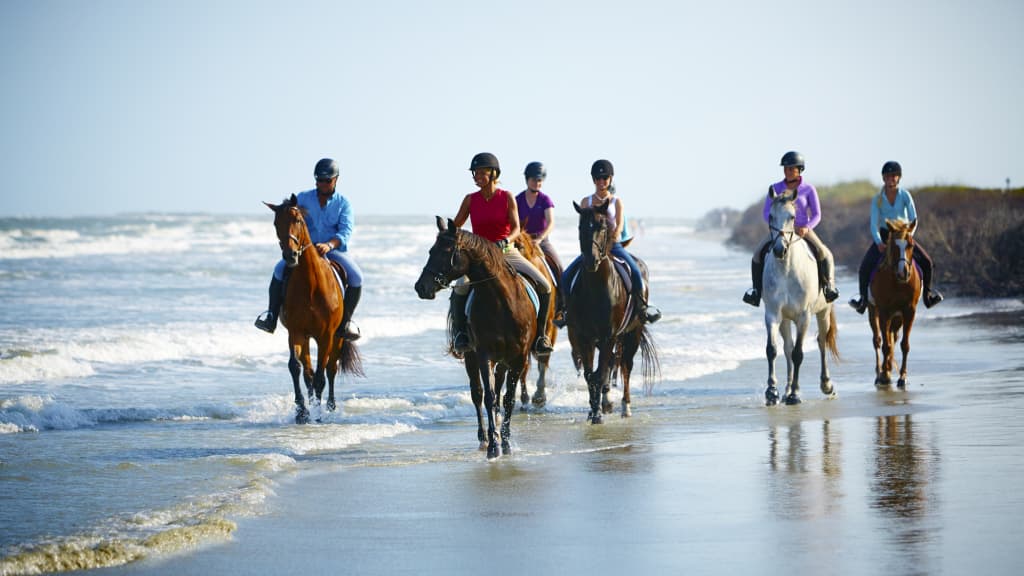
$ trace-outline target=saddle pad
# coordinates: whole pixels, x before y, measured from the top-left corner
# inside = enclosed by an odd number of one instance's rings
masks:
[[[516,274],[524,286],[533,306],[535,314],[539,313],[539,298],[535,289],[530,281],[524,276],[520,274]],[[472,303],[475,296],[475,289],[471,289],[466,304],[465,311],[468,319],[472,317],[470,313]]]

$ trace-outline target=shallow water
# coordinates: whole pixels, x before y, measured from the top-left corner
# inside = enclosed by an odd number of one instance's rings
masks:
[[[595,498],[611,490],[600,478],[640,478],[652,499],[620,528],[636,530],[635,546],[660,546],[654,527],[673,535],[673,518],[708,535],[711,549],[692,544],[694,555],[749,547],[754,556],[799,555],[806,571],[827,567],[837,553],[845,569],[874,566],[843,546],[864,536],[833,531],[866,527],[888,536],[865,539],[872,546],[906,545],[931,559],[955,538],[978,541],[978,533],[1021,534],[1000,507],[1021,511],[1020,499],[984,489],[993,476],[1017,478],[1022,468],[1020,327],[973,323],[977,311],[1022,309],[1020,302],[950,300],[920,316],[914,333],[909,392],[877,392],[873,386],[873,355],[865,320],[847,309],[839,309],[841,362],[831,370],[840,397],[827,402],[817,390],[818,354],[808,353],[803,405],[788,410],[763,408],[764,340],[761,312],[738,302],[748,282],[749,256],[694,234],[685,221],[646,221],[633,247],[652,269],[652,300],[666,315],[651,331],[659,348],[663,376],[648,397],[633,391],[633,419],[586,426],[586,387],[573,371],[563,330],[549,372],[548,408],[513,416],[513,456],[489,467],[476,449],[475,421],[461,364],[443,355],[446,300],[418,301],[412,288],[436,231],[431,217],[362,219],[354,250],[368,280],[358,315],[366,379],[342,377],[339,386],[340,411],[311,426],[295,426],[283,330],[270,337],[250,326],[265,304],[266,283],[278,252],[269,218],[154,215],[74,220],[0,220],[0,454],[0,572],[101,567],[188,551],[233,538],[238,526],[255,526],[293,500],[291,490],[318,475],[360,475],[388,490],[387,470],[445,484],[435,468],[470,475],[463,489],[484,482],[508,483],[552,510],[571,510],[575,491],[547,487],[581,479],[563,463],[581,466]],[[587,515],[559,520],[531,505],[552,538],[588,522]],[[404,512],[382,502],[359,517],[445,513],[408,504]],[[776,538],[768,549],[755,526],[806,532],[802,538]],[[574,250],[574,227],[564,226],[554,240],[565,261]],[[962,506],[994,509],[972,533]],[[1013,550],[1003,536],[984,539],[985,549],[1009,555]],[[676,501],[672,474],[691,494]],[[807,535],[830,538],[825,548],[809,545]],[[905,555],[895,555],[897,568],[914,567]],[[739,569],[757,567],[756,562],[731,559]],[[839,285],[847,296],[855,283],[845,277]],[[957,560],[941,559],[940,567],[959,567]],[[373,567],[372,545],[363,561]],[[677,533],[662,545],[679,545]],[[644,518],[664,519],[648,528]]]

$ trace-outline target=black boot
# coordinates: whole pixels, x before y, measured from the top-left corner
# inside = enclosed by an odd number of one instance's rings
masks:
[[[819,276],[824,296],[827,303],[833,302],[839,298],[839,292],[834,284],[833,275],[829,261],[824,259],[818,261]]]
[[[343,304],[344,305],[342,322],[336,332],[335,337],[351,341],[357,341],[360,337],[359,329],[352,325],[351,319],[361,297],[361,286],[359,287],[349,287],[345,292]]]
[[[942,301],[944,298],[942,294],[936,290],[928,288],[925,293],[923,300],[926,307],[930,309],[931,308]]]
[[[284,294],[284,282],[273,276],[268,291],[269,301],[268,310],[259,316],[253,324],[259,329],[272,334],[276,329]]]
[[[751,260],[751,271],[753,288],[745,293],[743,297],[743,301],[755,307],[759,307],[761,297],[761,293],[763,289],[763,263]]]
[[[550,353],[553,349],[546,333],[547,317],[550,306],[551,293],[538,293],[539,307],[536,323],[538,335],[534,345],[534,351],[538,353]]]
[[[452,351],[458,357],[462,357],[466,352],[470,350],[470,342],[467,330],[467,326],[468,322],[466,314],[466,306],[468,298],[468,294],[463,295],[453,292],[450,301],[451,330],[453,334],[452,341]]]
[[[658,307],[650,307],[644,295],[643,287],[640,287],[633,295],[638,307],[637,315],[643,323],[653,323],[658,321],[662,315]]]
[[[565,298],[562,291],[558,290],[556,294],[556,308],[555,315],[552,322],[558,329],[562,328],[566,325],[565,318],[566,309],[565,304]]]

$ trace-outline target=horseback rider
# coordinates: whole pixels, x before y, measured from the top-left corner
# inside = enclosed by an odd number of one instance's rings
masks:
[[[495,243],[502,251],[506,260],[518,273],[528,277],[536,289],[539,302],[537,317],[537,336],[533,348],[536,353],[550,353],[553,348],[547,336],[546,324],[550,305],[551,285],[543,274],[519,252],[514,243],[521,232],[516,201],[510,192],[498,187],[498,178],[501,172],[498,160],[493,154],[482,152],[472,157],[470,169],[473,179],[479,190],[465,196],[453,221],[456,227],[460,227],[469,219],[474,233]],[[453,351],[457,354],[463,354],[471,348],[467,330],[466,304],[471,287],[460,281],[454,288],[450,301],[451,314],[455,335],[453,339]]]
[[[610,251],[612,255],[624,261],[629,266],[632,286],[632,295],[636,304],[636,314],[639,319],[646,323],[655,323],[662,317],[659,309],[648,304],[642,273],[635,259],[624,247],[622,243],[630,238],[626,225],[625,210],[621,198],[615,195],[615,189],[612,184],[614,169],[611,161],[600,159],[592,163],[591,174],[595,189],[594,193],[583,198],[580,203],[582,209],[607,204],[608,217],[612,225],[611,235],[615,240]],[[563,274],[562,285],[567,291],[582,261],[582,255],[576,257]]]
[[[818,262],[819,274],[824,280],[823,290],[826,302],[831,303],[840,296],[834,281],[834,264],[833,255],[812,229],[822,220],[817,190],[810,184],[803,181],[802,174],[805,168],[805,161],[803,155],[796,151],[790,151],[785,153],[780,162],[784,173],[784,179],[771,185],[764,204],[763,215],[768,222],[773,196],[783,194],[795,194],[795,233],[806,240]],[[753,287],[744,294],[743,301],[755,307],[759,307],[763,288],[763,279],[764,259],[772,239],[770,230],[769,235],[754,253],[751,265]]]
[[[909,223],[917,222],[917,213],[913,199],[909,191],[899,185],[902,175],[902,167],[897,161],[886,161],[881,170],[884,183],[878,194],[871,203],[870,226],[874,244],[867,249],[859,268],[859,296],[848,303],[861,315],[867,307],[868,287],[870,276],[884,253],[889,232],[885,224],[887,219],[903,221]],[[913,250],[913,259],[921,268],[924,293],[923,301],[926,307],[930,308],[942,301],[944,296],[932,288],[933,262],[930,256],[915,238]]]
[[[360,299],[363,279],[361,269],[347,252],[354,227],[354,219],[349,201],[335,190],[339,175],[338,164],[332,159],[324,158],[317,162],[314,169],[316,188],[296,194],[298,206],[304,210],[304,218],[313,244],[320,255],[340,264],[346,272],[348,285],[344,292],[344,309],[342,321],[336,333],[337,337],[352,341],[357,340],[360,334],[351,319]],[[269,333],[275,332],[284,296],[284,292],[288,274],[288,269],[283,258],[275,267],[269,290],[269,301],[268,310],[259,316],[255,322],[256,327]]]
[[[560,282],[563,269],[561,262],[549,238],[554,226],[554,204],[551,198],[540,189],[546,177],[546,169],[541,162],[534,161],[527,164],[524,171],[527,188],[516,196],[519,220],[525,231],[540,249],[553,269],[552,273],[556,282]],[[564,326],[564,296],[562,290],[556,290],[556,310],[553,322],[559,327]]]

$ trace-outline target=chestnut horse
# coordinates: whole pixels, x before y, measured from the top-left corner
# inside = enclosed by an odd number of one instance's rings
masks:
[[[320,405],[325,382],[329,385],[327,411],[335,410],[334,380],[340,363],[341,372],[363,375],[359,351],[353,343],[334,338],[343,314],[343,293],[329,260],[319,255],[311,241],[302,210],[297,204],[297,196],[293,195],[278,206],[264,202],[275,214],[274,225],[284,261],[289,270],[280,320],[288,330],[289,352],[288,368],[292,376],[296,408],[295,422],[299,424],[309,423],[309,412],[299,386],[300,363],[310,403],[315,407]],[[318,357],[315,372],[311,364],[309,338],[316,340]]]
[[[905,388],[907,381],[907,359],[910,348],[909,340],[916,313],[916,306],[922,291],[922,279],[912,260],[914,245],[913,233],[916,227],[916,221],[912,223],[887,219],[886,224],[889,232],[884,255],[870,283],[868,307],[876,361],[876,386],[889,386],[892,381],[890,375],[894,362],[894,343],[902,329],[901,347],[902,355],[898,387]]]
[[[565,286],[567,307],[566,323],[574,360],[578,369],[582,368],[588,386],[590,410],[587,419],[593,424],[601,424],[603,413],[611,413],[613,406],[608,398],[610,377],[617,367],[623,383],[621,417],[631,417],[630,379],[636,352],[641,351],[642,374],[645,387],[651,386],[658,372],[658,361],[656,349],[645,324],[626,310],[629,293],[623,280],[615,269],[610,254],[614,241],[606,205],[584,208],[574,201],[573,206],[579,214],[579,238],[582,260],[576,280],[569,279]],[[646,266],[640,259],[636,259],[645,280],[647,276]],[[595,352],[597,353],[597,369],[593,369]]]
[[[478,420],[478,437],[482,449],[486,445],[488,460],[511,452],[510,420],[515,407],[516,383],[526,378],[532,346],[536,338],[536,311],[522,279],[505,259],[500,249],[487,239],[456,227],[453,220],[437,217],[438,234],[422,272],[414,287],[420,299],[434,299],[438,291],[448,287],[455,280],[467,275],[474,291],[469,306],[469,329],[471,348],[464,356],[465,368],[470,381],[471,394]],[[519,245],[525,256],[532,261],[536,260],[536,253],[528,239]],[[552,342],[556,330],[550,322],[550,312],[546,324]],[[485,437],[481,401],[486,409],[487,428]],[[506,389],[503,400],[504,418],[499,403],[504,385]],[[537,360],[546,367],[548,354]]]
[[[830,398],[835,395],[826,359],[827,350],[835,361],[839,356],[836,339],[837,327],[834,306],[826,300],[819,284],[817,262],[806,241],[795,232],[795,193],[773,195],[769,218],[771,257],[766,254],[763,273],[763,298],[767,339],[766,352],[769,368],[769,373],[765,395],[766,405],[775,405],[781,400],[776,385],[775,365],[777,336],[781,333],[787,365],[787,380],[784,399],[786,405],[800,404],[799,371],[804,358],[803,344],[812,316],[816,318],[818,330],[818,346],[821,360],[820,391]],[[794,326],[796,330],[795,341],[793,333]]]

